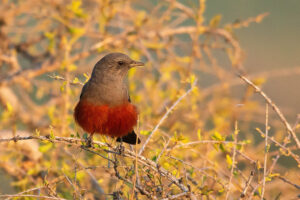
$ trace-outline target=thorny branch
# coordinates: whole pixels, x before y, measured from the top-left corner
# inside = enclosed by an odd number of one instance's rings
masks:
[[[169,26],[165,25],[160,28],[142,31],[146,29],[128,26],[124,23],[128,27],[119,26],[125,30],[119,34],[115,34],[107,33],[102,35],[97,32],[94,37],[99,39],[99,42],[79,53],[75,51],[70,58],[69,63],[79,62],[91,55],[96,55],[101,48],[112,49],[111,47],[119,49],[121,43],[132,44],[132,40],[138,40],[139,47],[151,63],[158,63],[152,57],[148,48],[143,45],[144,40],[154,41],[158,38],[163,39],[172,39],[175,35],[186,34],[194,38],[200,35],[211,36],[216,36],[224,40],[226,44],[219,49],[229,46],[233,49],[232,60],[233,67],[244,75],[244,70],[241,64],[242,56],[242,50],[237,40],[230,32],[223,28],[216,28],[205,26],[203,24],[204,1],[200,0],[200,8],[195,9],[187,6],[177,1],[169,0],[165,0],[172,5],[168,10],[175,8],[181,11],[182,16],[176,20]],[[34,57],[26,51],[32,44],[25,42],[16,45],[15,50],[31,60],[35,67],[30,69],[24,69],[19,65],[16,55],[8,56],[0,53],[0,60],[10,64],[15,70],[0,80],[0,87],[3,88],[14,83],[21,83],[25,80],[28,82],[33,80],[40,75],[59,70],[64,61],[58,59],[54,60],[50,59],[44,59],[49,52],[48,51],[44,54]],[[176,101],[174,107],[171,107],[155,127],[145,143],[139,154],[134,153],[134,151],[126,150],[121,153],[105,143],[97,142],[93,144],[98,144],[100,149],[107,153],[130,158],[135,159],[144,166],[147,166],[160,175],[165,177],[179,188],[183,192],[173,195],[169,195],[167,199],[178,199],[191,196],[189,188],[169,172],[156,164],[164,153],[171,151],[174,147],[168,147],[169,141],[159,155],[156,162],[141,156],[152,136],[160,127],[164,120],[171,112],[177,104]],[[0,142],[5,142],[34,139],[76,145],[85,151],[94,154],[107,160],[113,164],[115,172],[118,178],[132,185],[132,182],[118,172],[120,166],[116,159],[115,160],[98,152],[98,147],[92,148],[86,148],[81,144],[86,141],[76,138],[35,136],[21,137],[17,137],[0,139]],[[278,109],[279,113],[277,113],[287,128],[290,134],[285,138],[283,146],[268,135],[266,138],[278,145],[295,158],[299,158],[287,147],[291,134],[299,147],[299,143],[295,133],[291,132],[287,121]],[[176,145],[174,148],[181,147],[187,147],[191,145],[202,144],[231,144],[238,145],[242,144],[230,141],[216,141],[205,140]],[[288,75],[292,73],[300,73],[299,67],[288,71],[284,71],[280,70],[266,74],[266,73],[258,74],[265,77]],[[258,22],[268,14],[262,14],[262,15],[231,25],[231,27],[236,28],[247,26],[252,22]],[[213,94],[217,90],[221,88],[219,82],[201,91],[203,96],[207,96]],[[178,26],[184,21],[191,18],[197,22],[197,26]],[[237,149],[236,152],[251,163],[255,163],[254,159]],[[145,194],[149,197],[146,190],[139,183],[138,186],[133,186],[134,190]],[[253,179],[253,174],[251,173],[243,192],[246,193]],[[240,83],[237,78],[233,78],[228,81],[229,87]],[[281,154],[279,152],[272,164],[268,173],[271,173],[273,168]],[[60,80],[66,80],[62,77],[56,75],[55,79]],[[260,94],[268,101],[264,93],[260,91]],[[43,36],[37,39],[34,44],[45,37]],[[54,3],[60,10],[61,8],[58,3]],[[34,190],[39,188],[34,188],[31,190],[27,190],[27,192]],[[212,45],[210,48],[219,48]],[[272,107],[276,112],[276,107]],[[100,148],[105,146],[105,150]],[[43,196],[38,196],[38,198],[43,198]],[[131,47],[135,48],[134,43]],[[164,13],[164,16],[170,17]],[[207,44],[198,44],[200,46]],[[252,87],[256,88],[253,83]],[[252,78],[248,75],[248,79]],[[70,79],[66,78],[67,82]]]
[[[239,74],[238,75],[239,77],[249,85],[255,89],[255,91],[259,93],[273,109],[279,117],[282,122],[286,128],[287,130],[292,136],[295,141],[298,148],[299,150],[300,148],[300,143],[299,139],[298,139],[296,134],[289,123],[288,123],[286,119],[280,110],[277,106],[262,90],[251,81],[243,75]]]
[[[188,188],[169,172],[160,166],[158,171],[157,164],[153,161],[148,159],[140,155],[136,155],[135,152],[131,151],[127,149],[124,149],[124,151],[120,153],[117,149],[111,147],[105,143],[104,143],[97,141],[93,141],[91,146],[99,146],[100,149],[106,152],[125,157],[128,157],[133,159],[138,158],[138,162],[150,168],[154,171],[161,174],[161,176],[165,177],[173,183],[178,186],[178,188],[184,192],[188,192],[189,190]],[[118,166],[117,165],[116,161],[110,159],[94,151],[95,150],[100,150],[95,147],[88,149],[81,145],[87,142],[83,139],[67,137],[63,137],[53,136],[52,138],[48,136],[34,136],[20,137],[16,136],[14,137],[8,138],[4,138],[0,139],[0,143],[2,142],[6,142],[13,141],[15,142],[23,140],[29,140],[34,139],[38,140],[45,141],[45,140],[53,143],[60,143],[71,144],[79,146],[84,150],[102,157],[103,158],[108,160],[113,163],[116,168]],[[147,191],[146,193],[140,186],[136,185],[136,189],[137,189],[147,195]],[[105,147],[105,149],[101,149],[101,147]],[[117,177],[121,179],[121,176]],[[117,172],[116,175],[118,175]]]
[[[145,149],[145,148],[151,139],[154,134],[159,128],[160,126],[168,116],[180,102],[182,100],[193,90],[197,82],[197,80],[195,80],[192,84],[190,89],[185,92],[182,96],[177,99],[174,103],[166,112],[158,123],[154,128],[143,145],[142,146],[139,152],[139,155],[141,155]]]

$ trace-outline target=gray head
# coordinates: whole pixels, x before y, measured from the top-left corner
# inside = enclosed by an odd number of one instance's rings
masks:
[[[101,104],[113,105],[117,105],[128,101],[128,87],[124,80],[129,69],[136,66],[141,66],[145,65],[141,62],[135,61],[130,58],[126,55],[121,53],[110,53],[97,62],[93,70],[90,80],[84,85],[80,98],[85,99],[96,104],[103,105]]]
[[[97,77],[102,78],[103,74],[105,76],[112,76],[120,78],[124,78],[130,68],[138,66],[142,66],[145,65],[141,62],[135,61],[133,60],[128,56],[122,53],[110,53],[105,56],[100,60],[97,62],[93,70],[92,77],[93,78]]]

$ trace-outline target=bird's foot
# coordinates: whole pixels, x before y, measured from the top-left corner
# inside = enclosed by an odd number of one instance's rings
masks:
[[[122,142],[119,142],[121,143],[117,146],[116,151],[121,155],[124,153],[125,149],[125,148],[122,144]]]
[[[93,134],[92,134],[84,139],[86,140],[85,144],[84,146],[83,144],[83,147],[88,148],[94,147],[92,146],[93,142]]]

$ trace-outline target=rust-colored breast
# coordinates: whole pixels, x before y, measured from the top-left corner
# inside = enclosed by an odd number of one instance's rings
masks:
[[[108,135],[114,137],[118,137],[123,136],[128,134],[128,132],[132,131],[137,122],[137,114],[138,116],[137,110],[135,106],[129,103],[117,106],[111,107],[107,105],[97,106],[99,105],[94,105],[86,101],[79,101],[75,108],[74,117],[77,123],[87,132],[91,134],[97,133],[102,134]]]

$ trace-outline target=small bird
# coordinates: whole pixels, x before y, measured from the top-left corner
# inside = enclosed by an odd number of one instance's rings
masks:
[[[85,131],[90,134],[88,141],[90,146],[92,140],[93,134],[101,134],[116,137],[118,142],[123,142],[134,145],[141,142],[134,131],[134,127],[137,123],[138,113],[137,109],[131,102],[128,92],[128,86],[125,80],[129,69],[138,66],[143,66],[144,63],[132,60],[129,56],[121,53],[110,53],[98,61],[94,67],[90,79],[85,84],[82,89],[79,102],[77,104],[74,111],[74,116],[76,123],[80,125],[83,129]]]

